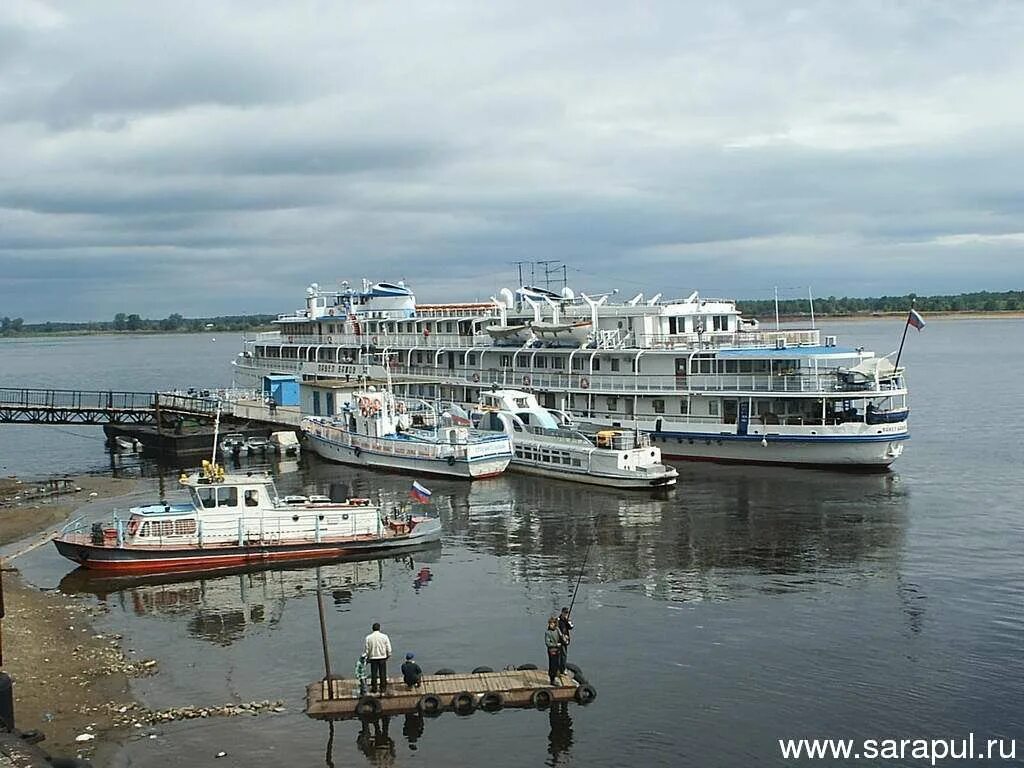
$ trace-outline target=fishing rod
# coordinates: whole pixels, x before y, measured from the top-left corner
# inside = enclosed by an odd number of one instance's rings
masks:
[[[588,561],[590,552],[593,546],[593,541],[588,547],[578,576],[568,611],[570,616],[580,585],[587,561]]]

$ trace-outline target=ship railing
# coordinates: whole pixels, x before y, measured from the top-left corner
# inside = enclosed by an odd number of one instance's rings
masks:
[[[690,351],[713,351],[725,348],[753,348],[776,349],[778,340],[784,340],[786,347],[817,346],[820,342],[820,331],[811,329],[787,329],[776,331],[748,331],[732,332],[710,331],[699,334],[694,332],[671,334],[652,334],[638,333],[636,337],[639,347],[655,349],[678,349]]]
[[[279,338],[262,339],[263,342],[305,346],[373,347],[380,349],[391,347],[413,347],[424,350],[459,349],[467,349],[493,346],[493,341],[488,334],[465,335],[432,333],[427,335],[406,333],[396,334],[372,333],[368,332],[359,334],[343,333],[326,333],[319,335],[304,335],[280,334]]]

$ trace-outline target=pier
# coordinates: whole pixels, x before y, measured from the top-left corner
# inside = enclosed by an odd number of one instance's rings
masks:
[[[546,708],[554,703],[574,701],[585,706],[596,698],[596,690],[588,684],[579,672],[566,672],[555,686],[550,686],[546,670],[522,668],[533,665],[524,665],[518,669],[469,673],[423,675],[420,688],[409,688],[401,678],[389,678],[388,693],[379,696],[374,694],[359,696],[359,682],[354,679],[340,679],[324,680],[308,685],[306,712],[309,717],[319,719],[369,718],[418,712],[429,717],[448,711],[467,716],[478,709],[494,712],[504,708]]]

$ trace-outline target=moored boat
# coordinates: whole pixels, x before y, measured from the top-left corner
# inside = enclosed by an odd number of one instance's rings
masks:
[[[478,420],[480,428],[509,435],[513,442],[514,452],[512,468],[518,471],[590,484],[635,489],[674,486],[678,476],[677,470],[662,463],[660,450],[652,445],[646,435],[630,430],[603,430],[593,436],[593,440],[576,429],[565,414],[543,408],[532,394],[521,390],[498,389],[482,394]]]
[[[89,523],[80,518],[67,525],[54,540],[58,553],[87,568],[114,573],[154,573],[209,570],[278,562],[321,561],[417,546],[440,539],[441,525],[437,518],[400,513],[388,515],[369,499],[352,498],[343,502],[315,501],[305,498],[291,504],[279,498],[272,479],[265,473],[226,474],[220,466],[204,461],[201,471],[181,475],[180,482],[189,492],[189,500],[179,503],[164,502],[131,508],[125,519],[115,515],[111,523]]]
[[[446,417],[438,418],[434,429],[418,428],[413,425],[412,409],[386,389],[379,390],[372,387],[354,392],[348,402],[343,402],[339,415],[328,417],[308,417],[301,422],[308,447],[322,457],[334,461],[373,468],[476,479],[496,476],[506,469],[512,457],[511,440],[504,434],[484,433]]]

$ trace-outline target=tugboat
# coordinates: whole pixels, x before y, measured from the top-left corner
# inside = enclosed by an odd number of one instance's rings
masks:
[[[434,429],[414,427],[413,417],[405,403],[399,400],[387,389],[379,390],[372,386],[354,392],[352,401],[344,404],[342,412],[336,417],[308,417],[301,422],[308,446],[320,456],[340,463],[469,479],[493,477],[504,471],[512,458],[511,440],[505,435],[471,429],[467,420],[459,420],[451,415],[430,413],[428,418],[437,425]]]
[[[131,508],[126,520],[115,515],[109,526],[99,521],[90,525],[81,518],[71,522],[53,539],[59,553],[84,567],[111,573],[154,573],[213,570],[276,562],[321,561],[420,546],[441,539],[441,527],[438,518],[400,513],[389,516],[367,498],[351,498],[339,504],[319,497],[280,498],[268,473],[228,474],[217,464],[204,460],[200,471],[180,476],[180,482],[189,492],[189,501],[175,504],[164,502]]]
[[[534,395],[520,390],[497,389],[481,394],[481,411],[475,414],[480,429],[504,433],[512,439],[514,447],[513,470],[589,484],[636,489],[674,486],[678,476],[677,469],[662,463],[661,451],[651,444],[648,435],[628,430],[603,430],[596,433],[592,440],[574,427],[570,419],[562,412],[542,408]]]

